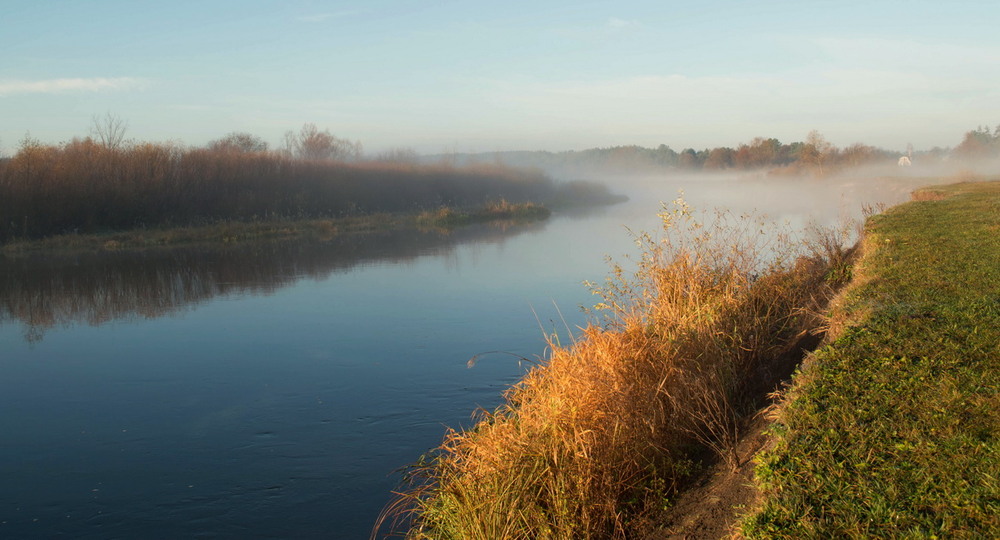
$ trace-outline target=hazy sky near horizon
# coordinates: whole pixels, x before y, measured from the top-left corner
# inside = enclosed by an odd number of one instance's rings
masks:
[[[351,3],[314,0],[171,1],[113,0],[0,0],[0,152],[9,156],[26,133],[49,144],[88,134],[94,115],[115,114],[129,123],[128,136],[145,141],[174,141],[197,146],[234,131],[247,131],[277,145],[285,132],[310,121],[340,137],[360,141],[369,153],[405,146],[423,153],[517,150],[566,150],[629,144],[701,148],[738,145],[760,135],[786,142],[801,140],[814,128],[839,147],[861,142],[895,150],[956,146],[966,130],[1000,123],[1000,3],[994,1],[727,1],[723,0],[582,2],[509,0],[504,2],[375,0]]]

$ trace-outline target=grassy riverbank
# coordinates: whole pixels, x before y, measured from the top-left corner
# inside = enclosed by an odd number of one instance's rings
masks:
[[[774,232],[754,217],[723,215],[702,221],[680,201],[662,212],[663,230],[657,235],[639,235],[636,240],[641,249],[634,274],[616,265],[606,283],[593,288],[602,297],[594,323],[570,344],[551,336],[549,356],[507,393],[507,404],[484,416],[471,431],[454,432],[411,473],[412,482],[385,516],[416,538],[624,538],[650,528],[672,498],[706,462],[735,460],[732,450],[748,420],[777,382],[788,375],[804,349],[819,340],[811,333],[822,321],[815,316],[849,275],[850,250],[843,249],[833,235],[815,241],[803,256],[802,245]]]
[[[910,537],[919,538],[1000,538],[1000,182],[940,186],[918,191],[913,201],[870,219],[856,278],[833,311],[839,337],[817,353],[797,377],[776,427],[777,445],[761,457],[756,476],[764,498],[756,511],[744,522],[743,533],[752,538]]]
[[[0,253],[11,254],[43,250],[111,250],[213,243],[222,244],[263,240],[302,238],[325,239],[338,235],[404,228],[408,227],[446,229],[490,221],[523,223],[546,219],[552,214],[546,207],[532,203],[512,203],[502,200],[467,210],[444,207],[432,212],[412,213],[389,213],[321,219],[280,219],[245,221],[228,220],[201,226],[144,228],[115,232],[88,234],[63,234],[37,240],[17,241],[0,244]]]
[[[735,448],[766,396],[828,331],[836,340],[811,356],[789,392],[774,429],[778,443],[761,456],[757,472],[761,498],[743,522],[742,533],[752,538],[1000,537],[1000,368],[1000,182],[935,187],[915,193],[916,200],[868,220],[861,263],[853,265],[854,250],[841,247],[837,234],[816,235],[805,250],[781,241],[761,246],[758,222],[729,216],[708,225],[697,222],[683,205],[665,213],[662,235],[637,237],[641,251],[634,276],[616,264],[606,284],[596,288],[607,316],[566,345],[553,336],[549,355],[508,392],[506,405],[483,416],[472,430],[452,433],[411,472],[410,483],[384,517],[413,538],[620,538],[664,535],[671,505],[711,462],[742,469]]]

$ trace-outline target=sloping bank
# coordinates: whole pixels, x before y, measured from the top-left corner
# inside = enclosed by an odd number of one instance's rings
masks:
[[[570,344],[560,345],[553,335],[548,356],[508,392],[506,405],[483,416],[472,430],[450,433],[441,446],[410,472],[411,482],[385,516],[383,532],[393,524],[411,538],[495,539],[505,538],[625,538],[652,531],[667,505],[710,461],[735,462],[733,450],[748,421],[764,402],[764,396],[792,371],[806,349],[816,346],[826,304],[849,278],[851,250],[843,248],[836,233],[817,234],[806,248],[751,216],[718,215],[700,218],[678,200],[662,212],[663,228],[658,235],[638,235],[639,257],[613,267],[607,282],[593,288],[602,298],[594,323]]]
[[[796,379],[776,427],[777,445],[761,457],[756,476],[763,497],[757,509],[744,521],[743,533],[752,538],[912,537],[917,538],[1000,538],[1000,182],[940,186],[915,192],[914,200],[868,220],[862,258],[855,269],[855,278],[833,309],[838,338],[811,358]]]

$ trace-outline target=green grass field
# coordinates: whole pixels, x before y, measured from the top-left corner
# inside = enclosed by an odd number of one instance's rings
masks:
[[[1000,181],[939,186],[915,193],[914,200],[868,220],[862,258],[855,269],[855,279],[835,307],[832,322],[838,339],[816,353],[797,376],[775,429],[777,445],[761,456],[756,474],[763,500],[743,522],[743,533],[750,538],[1000,538],[1000,243]]]

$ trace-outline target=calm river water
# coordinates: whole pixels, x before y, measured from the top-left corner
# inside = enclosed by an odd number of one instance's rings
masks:
[[[626,228],[655,230],[658,201],[675,199],[679,187],[696,207],[756,208],[799,226],[811,217],[830,224],[844,214],[858,216],[861,203],[903,201],[917,181],[757,181],[648,179],[615,187],[631,196],[631,202],[524,226],[478,225],[449,233],[415,231],[371,234],[311,243],[283,242],[225,247],[0,258],[0,538],[365,538],[400,476],[394,472],[437,444],[448,427],[468,426],[474,409],[498,406],[503,390],[525,370],[512,355],[487,355],[470,370],[465,363],[475,354],[498,349],[530,358],[544,354],[543,334],[585,324],[579,306],[596,303],[582,281],[601,281],[607,273],[606,255],[618,258],[632,251]]]

